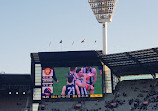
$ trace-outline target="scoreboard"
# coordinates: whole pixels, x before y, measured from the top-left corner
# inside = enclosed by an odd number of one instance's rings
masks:
[[[42,97],[44,98],[48,98],[53,95],[53,69],[49,68],[46,68],[42,70]]]

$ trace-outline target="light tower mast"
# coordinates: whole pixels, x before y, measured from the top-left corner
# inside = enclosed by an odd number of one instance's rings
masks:
[[[118,0],[88,0],[88,1],[93,12],[96,18],[99,23],[103,24],[103,54],[106,55],[107,53],[107,23],[111,22],[112,20],[112,16],[114,13]],[[105,89],[103,89],[103,93],[112,93],[113,86],[112,85],[112,75],[110,69],[105,65],[103,65],[103,73],[105,73]]]

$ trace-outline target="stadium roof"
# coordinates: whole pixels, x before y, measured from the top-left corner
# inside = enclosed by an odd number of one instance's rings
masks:
[[[40,63],[44,69],[46,67],[51,67],[78,66],[88,66],[101,65],[101,61],[111,69],[112,73],[116,75],[117,76],[134,75],[145,74],[149,74],[158,73],[158,48],[150,48],[152,49],[147,49],[143,50],[135,51],[120,53],[113,54],[103,55],[102,51],[73,51],[53,52],[47,52],[31,53],[31,56],[32,60],[36,63]]]
[[[112,73],[113,73],[118,76],[132,75],[143,74],[149,74],[158,73],[158,48],[150,48],[152,49],[148,49],[136,51],[128,52],[113,54],[103,55],[101,51],[97,52],[99,56],[104,63],[105,64],[111,69]]]
[[[29,86],[33,85],[33,80],[32,82],[31,75],[29,74],[0,74],[0,85],[6,85],[13,86],[17,85],[18,87],[18,85],[23,86],[21,85],[25,86]]]

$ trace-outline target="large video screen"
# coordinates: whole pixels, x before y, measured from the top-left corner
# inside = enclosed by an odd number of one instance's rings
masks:
[[[81,98],[98,97],[102,97],[102,68],[99,68],[102,66],[86,66],[84,67],[55,67],[43,68],[42,71],[42,98]]]

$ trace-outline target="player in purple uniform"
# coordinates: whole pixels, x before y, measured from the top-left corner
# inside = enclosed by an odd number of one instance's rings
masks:
[[[67,84],[65,87],[64,85],[62,91],[61,95],[80,95],[79,87],[73,83],[73,79],[74,79],[72,74],[69,74],[67,77]]]

